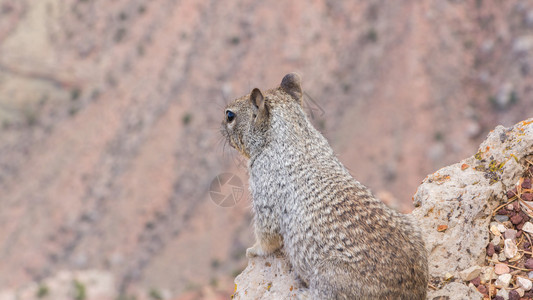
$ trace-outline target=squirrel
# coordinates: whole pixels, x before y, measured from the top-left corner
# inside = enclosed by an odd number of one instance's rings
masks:
[[[248,94],[229,103],[225,109],[221,132],[231,146],[248,159],[249,182],[253,209],[256,244],[245,252],[247,257],[264,256],[281,249],[288,258],[296,275],[308,289],[311,299],[426,299],[428,276],[427,254],[421,234],[409,217],[391,209],[378,199],[364,186],[353,178],[337,158],[327,141],[311,124],[303,109],[303,94],[300,75],[291,72],[283,78],[280,86],[263,92],[256,87]]]

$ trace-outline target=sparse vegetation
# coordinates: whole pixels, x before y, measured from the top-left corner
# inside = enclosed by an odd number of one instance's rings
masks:
[[[437,141],[442,141],[444,140],[444,136],[442,132],[440,131],[436,131],[434,134],[434,140]]]
[[[78,88],[76,88],[71,91],[71,100],[74,101],[78,99],[81,93],[81,90]]]
[[[216,268],[220,267],[220,260],[219,260],[215,258],[215,260],[214,258],[211,262],[211,267],[214,269],[218,269]]]
[[[348,93],[350,91],[351,87],[352,86],[348,83],[344,83],[342,86],[343,91],[344,93]]]
[[[152,299],[157,300],[163,300],[163,298],[161,294],[157,289],[153,288],[152,288],[149,293],[149,297]]]
[[[236,36],[233,37],[229,40],[230,44],[234,45],[238,45],[240,42],[240,37]]]
[[[74,116],[78,113],[79,109],[79,108],[75,106],[71,106],[73,107],[70,107],[68,112],[70,116]]]
[[[45,285],[40,285],[38,289],[36,294],[37,298],[42,298],[46,297],[49,293],[49,288]]]
[[[218,279],[216,277],[212,277],[210,280],[210,285],[213,287],[217,287],[218,285]]]
[[[77,300],[85,300],[87,296],[86,295],[86,289],[85,285],[77,280],[74,280],[73,284],[74,286],[74,299]]]
[[[184,125],[189,125],[192,120],[192,114],[188,113],[186,113],[185,115],[184,113],[182,120]]]
[[[515,104],[519,101],[519,98],[516,92],[517,91],[512,90],[508,95],[504,96],[500,96],[492,95],[488,97],[488,101],[491,103],[494,108],[502,110],[506,109],[511,106]]]
[[[516,92],[517,91],[512,91],[509,97],[510,97],[509,102],[510,105],[512,105],[518,102],[519,100],[518,96]]]
[[[23,113],[23,117],[26,124],[27,125],[31,127],[32,127],[37,124],[37,120],[38,120],[37,116],[37,112],[35,108],[30,106],[26,107],[25,107],[22,112]]]
[[[366,39],[371,42],[373,43],[377,42],[378,38],[378,36],[377,31],[373,28],[372,28],[367,32],[366,37]]]

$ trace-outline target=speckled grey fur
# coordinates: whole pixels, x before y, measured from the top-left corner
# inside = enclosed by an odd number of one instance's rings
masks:
[[[280,87],[264,92],[254,89],[250,94],[235,100],[227,106],[225,112],[230,111],[236,115],[230,120],[226,115],[222,125],[222,132],[232,146],[249,159],[250,188],[253,198],[254,223],[257,243],[246,251],[248,256],[267,255],[281,248],[289,258],[295,272],[308,287],[312,299],[425,299],[428,276],[426,251],[419,231],[407,217],[389,208],[373,196],[369,190],[353,178],[337,158],[325,138],[311,125],[302,108],[302,92],[299,75],[292,73],[284,77]]]

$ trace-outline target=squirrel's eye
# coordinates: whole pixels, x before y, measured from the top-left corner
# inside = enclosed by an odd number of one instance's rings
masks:
[[[236,115],[235,114],[235,113],[229,110],[227,110],[226,113],[226,118],[228,123],[233,121]]]

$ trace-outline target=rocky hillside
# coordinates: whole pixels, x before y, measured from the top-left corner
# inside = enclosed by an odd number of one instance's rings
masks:
[[[112,274],[117,294],[129,295],[137,291],[164,290],[169,297],[194,294],[196,298],[232,294],[234,276],[245,267],[244,250],[252,241],[247,193],[232,208],[216,206],[208,193],[213,179],[222,172],[232,172],[245,183],[247,178],[238,156],[222,142],[218,131],[224,103],[253,89],[275,87],[286,73],[297,70],[303,77],[307,112],[355,177],[372,188],[382,199],[404,211],[412,210],[412,194],[425,175],[471,154],[490,130],[498,124],[509,126],[532,115],[533,5],[530,1],[473,0],[469,1],[291,1],[273,5],[263,1],[141,0],[0,0],[0,233],[0,288],[15,293],[30,283],[40,283],[66,269],[72,271],[95,269]]]

